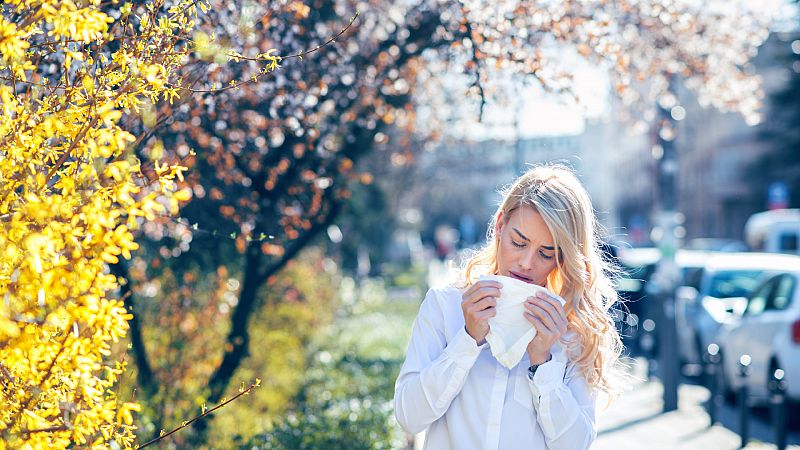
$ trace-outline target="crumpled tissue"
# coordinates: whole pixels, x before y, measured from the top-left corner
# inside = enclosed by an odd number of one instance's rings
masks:
[[[502,283],[501,296],[497,300],[496,315],[488,320],[489,330],[486,339],[490,346],[492,354],[502,365],[510,369],[517,365],[523,357],[529,343],[536,335],[537,331],[524,315],[525,310],[524,303],[528,297],[534,296],[538,291],[548,292],[546,288],[509,277],[497,275],[483,275],[478,279],[496,281]],[[564,301],[559,296],[554,296],[561,302],[564,306]]]

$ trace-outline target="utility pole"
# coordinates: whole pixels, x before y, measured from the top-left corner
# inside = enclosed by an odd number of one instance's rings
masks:
[[[679,360],[677,332],[675,318],[675,293],[680,281],[680,273],[675,261],[675,255],[679,245],[678,230],[682,222],[681,216],[678,212],[677,195],[678,156],[675,146],[675,124],[671,112],[676,103],[674,96],[670,93],[658,104],[658,117],[655,129],[656,137],[652,155],[656,158],[658,182],[658,197],[656,215],[658,230],[654,236],[662,255],[653,278],[656,298],[661,306],[658,328],[659,350],[659,370],[663,385],[663,413],[678,409]],[[674,83],[670,80],[670,92],[674,91],[673,87]]]

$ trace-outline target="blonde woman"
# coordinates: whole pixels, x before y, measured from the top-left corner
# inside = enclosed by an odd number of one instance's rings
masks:
[[[573,173],[563,166],[548,165],[531,168],[504,193],[502,202],[490,224],[486,246],[467,262],[456,285],[428,291],[415,321],[407,355],[395,387],[395,417],[407,432],[416,433],[427,429],[425,449],[437,450],[554,449],[577,450],[589,448],[596,435],[595,408],[598,393],[615,391],[615,363],[621,351],[621,342],[608,311],[617,298],[608,275],[611,269],[601,257],[596,234],[596,221],[588,194]],[[523,315],[537,331],[521,361],[510,370],[498,363],[487,347],[488,320],[495,316],[502,283],[477,279],[481,274],[500,275],[543,286],[547,291],[525,299]]]

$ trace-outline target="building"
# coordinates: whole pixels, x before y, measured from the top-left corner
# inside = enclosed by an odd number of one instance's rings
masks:
[[[652,173],[629,162],[640,159],[641,149],[647,146],[646,135],[634,133],[631,128],[614,122],[588,123],[582,135],[574,135],[530,138],[517,141],[497,140],[471,141],[453,141],[421,155],[418,164],[418,178],[424,187],[420,195],[408,198],[415,204],[424,204],[426,221],[432,226],[442,222],[455,224],[461,214],[470,214],[477,223],[486,223],[500,200],[499,189],[523,172],[528,165],[546,162],[560,162],[572,168],[587,188],[600,221],[610,235],[616,239],[635,240],[646,240],[649,233],[634,217],[632,222],[620,221],[619,204],[642,206],[641,195],[648,199],[643,202],[650,206],[652,197]],[[630,223],[637,225],[633,229],[636,239],[629,239]]]
[[[649,218],[654,196],[653,171],[653,161],[648,152],[648,136],[635,130],[631,124],[613,120],[607,120],[587,124],[584,132],[579,138],[584,168],[583,179],[592,198],[599,220],[613,240],[621,240],[636,244],[643,244],[649,241]]]
[[[712,108],[702,108],[688,90],[680,90],[679,95],[680,102],[686,111],[685,119],[676,123],[677,138],[675,142],[679,160],[678,195],[679,210],[686,216],[686,238],[709,237],[742,239],[745,220],[754,213],[766,209],[766,196],[760,201],[754,201],[750,191],[755,187],[747,179],[747,167],[766,150],[766,144],[758,139],[759,127],[748,125],[739,113],[722,113]],[[797,34],[773,33],[752,61],[758,74],[762,77],[765,95],[763,111],[767,111],[770,95],[782,89],[789,78],[790,67],[785,64],[784,56],[791,51],[790,44]]]

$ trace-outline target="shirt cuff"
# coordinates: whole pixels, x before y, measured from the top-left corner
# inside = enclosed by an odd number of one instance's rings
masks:
[[[481,351],[487,346],[487,342],[479,346],[473,338],[466,332],[465,328],[462,327],[453,337],[448,344],[445,353],[454,361],[456,365],[468,371],[474,364]]]
[[[534,396],[537,401],[541,395],[555,390],[558,386],[563,384],[566,368],[566,363],[552,359],[537,368],[532,380],[530,380],[529,385]]]

